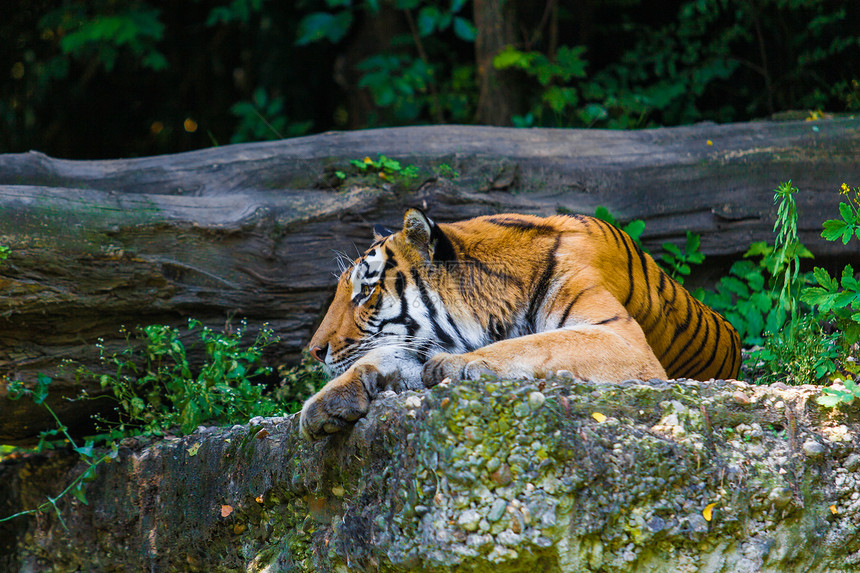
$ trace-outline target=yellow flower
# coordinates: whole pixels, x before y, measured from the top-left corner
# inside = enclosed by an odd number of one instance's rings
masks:
[[[843,183],[841,186],[841,194],[847,195],[850,191],[850,189],[847,184],[843,182]]]

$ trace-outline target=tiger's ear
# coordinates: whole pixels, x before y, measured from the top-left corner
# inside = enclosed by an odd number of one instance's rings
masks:
[[[403,235],[411,244],[423,252],[428,252],[430,249],[431,238],[436,224],[430,219],[419,209],[408,209],[404,215]]]
[[[408,209],[404,216],[403,234],[409,244],[416,248],[425,260],[437,263],[456,261],[456,255],[450,240],[440,228],[425,214],[420,209]]]
[[[386,227],[377,223],[373,228],[373,237],[374,241],[378,241],[384,238],[393,234],[394,232]]]

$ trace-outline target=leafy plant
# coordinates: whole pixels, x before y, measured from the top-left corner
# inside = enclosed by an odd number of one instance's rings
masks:
[[[838,280],[823,268],[815,267],[813,273],[817,286],[806,287],[801,294],[801,300],[813,306],[827,320],[835,326],[839,344],[845,357],[842,363],[842,372],[848,376],[842,381],[846,390],[827,388],[817,400],[821,405],[830,406],[851,401],[860,394],[857,389],[856,380],[851,380],[851,375],[856,378],[860,369],[855,357],[848,354],[852,352],[856,354],[857,346],[860,341],[860,283],[855,276],[854,268],[849,264],[844,267]],[[840,202],[839,209],[841,218],[824,221],[822,237],[830,241],[840,240],[846,245],[854,236],[860,241],[860,191],[856,188],[852,189],[844,182],[841,187],[841,193],[846,196],[849,202]],[[830,373],[839,372],[835,367]]]
[[[11,251],[10,247],[2,245],[0,245],[0,262],[2,262],[6,260]]]
[[[827,407],[835,407],[840,404],[851,404],[856,398],[860,398],[860,385],[848,376],[844,380],[840,379],[836,381],[841,383],[844,388],[832,387],[823,388],[821,396],[817,397],[816,402],[821,405]],[[858,372],[856,368],[852,373],[856,379]]]
[[[384,155],[379,155],[376,160],[366,157],[362,160],[351,160],[350,164],[356,171],[359,175],[368,176],[386,183],[407,185],[419,176],[419,170],[417,166],[413,165],[404,166],[398,161],[390,158]],[[337,178],[343,180],[348,176],[346,172],[340,170],[334,172]]]
[[[280,388],[275,392],[275,396],[279,403],[283,404],[285,409],[290,413],[299,412],[304,402],[324,386],[330,378],[321,363],[312,358],[306,351],[300,364],[289,368],[285,367],[278,369],[282,380]]]
[[[793,334],[787,325],[775,333],[768,333],[762,347],[757,347],[751,352],[750,359],[754,377],[757,383],[766,384],[781,381],[790,384],[803,384],[817,381],[838,371],[844,355],[839,344],[840,332],[825,333],[820,323],[820,317],[813,313],[803,313],[797,317]]]
[[[789,330],[786,342],[793,348],[794,345],[797,309],[797,289],[793,288],[798,279],[799,271],[799,261],[797,231],[797,209],[794,194],[799,190],[788,181],[779,185],[774,194],[774,201],[778,206],[777,216],[774,226],[776,234],[775,250],[777,253],[776,266],[781,269],[781,283],[779,293],[779,309],[783,309],[790,313]]]
[[[161,10],[148,6],[144,2],[112,3],[106,12],[95,13],[87,2],[71,2],[46,14],[38,24],[45,30],[56,30],[61,34],[60,47],[64,55],[79,59],[88,59],[95,57],[107,71],[112,71],[122,51],[129,51],[142,67],[157,70],[166,68],[168,63],[163,54],[155,48],[164,35],[164,25],[159,19]]]
[[[666,242],[661,245],[666,252],[660,257],[664,264],[664,268],[668,270],[671,277],[683,285],[685,277],[690,275],[691,271],[690,264],[700,264],[704,262],[705,256],[700,250],[700,236],[687,230],[685,245],[683,249],[671,243]]]
[[[763,261],[757,264],[750,260],[743,260],[734,262],[727,276],[721,278],[714,291],[707,291],[703,289],[695,289],[694,296],[721,314],[734,326],[745,345],[763,344],[765,333],[777,333],[782,325],[782,319],[778,310],[778,298],[768,286],[772,276]],[[747,251],[744,256],[749,257],[761,254],[755,245],[767,246],[763,243],[757,243]]]
[[[814,268],[814,276],[819,286],[808,287],[804,289],[801,295],[801,300],[816,307],[820,313],[834,321],[838,330],[844,334],[843,345],[846,349],[860,340],[860,282],[855,278],[853,267],[849,264],[843,268],[840,280],[832,278],[826,270],[818,267]]]
[[[103,346],[99,344],[102,360],[116,371],[98,376],[101,386],[111,390],[118,404],[121,428],[132,428],[144,433],[159,435],[176,426],[182,434],[190,433],[203,423],[226,424],[260,415],[267,416],[280,412],[281,408],[274,400],[263,395],[264,385],[252,382],[253,378],[270,373],[271,369],[260,365],[263,349],[277,341],[272,331],[264,327],[247,349],[243,345],[245,324],[235,331],[216,332],[193,319],[189,323],[189,331],[197,331],[206,355],[203,365],[194,371],[189,362],[178,329],[164,325],[150,325],[140,329],[141,346],[135,346],[128,337],[128,346],[119,353],[106,354]]]
[[[435,123],[443,123],[449,119],[462,122],[470,120],[477,97],[473,63],[463,64],[451,60],[451,52],[457,42],[473,43],[478,32],[466,14],[467,0],[452,0],[446,8],[431,0],[395,0],[387,7],[396,9],[408,25],[410,34],[392,37],[392,48],[369,56],[355,66],[362,74],[357,87],[369,89],[376,105],[384,111],[384,117],[371,113],[371,122],[375,124],[395,123],[399,124],[417,121],[423,115],[428,113]],[[338,43],[345,39],[360,11],[365,18],[376,18],[381,8],[379,0],[356,3],[345,0],[325,0],[327,10],[308,13],[299,24],[296,44],[301,46],[323,41]]]
[[[579,96],[576,87],[567,85],[573,78],[584,78],[586,62],[582,57],[586,47],[580,46],[560,46],[552,59],[537,51],[523,52],[512,46],[508,46],[493,58],[493,66],[498,69],[518,69],[535,78],[541,87],[539,99],[526,116],[513,117],[514,124],[519,127],[528,127],[538,121],[540,125],[566,124],[561,118],[570,114],[579,102]],[[556,121],[547,123],[544,118],[546,111],[555,114]]]
[[[438,177],[454,180],[459,178],[459,172],[453,167],[446,163],[442,163],[433,168],[433,173]]]
[[[308,121],[296,123],[288,123],[288,119],[284,113],[284,102],[283,97],[269,97],[265,89],[261,87],[254,91],[252,101],[240,101],[233,105],[229,111],[240,120],[231,139],[233,143],[279,139],[298,136],[305,134],[311,129],[312,122]]]
[[[856,188],[852,189],[844,182],[841,187],[841,194],[845,195],[849,202],[840,202],[839,208],[841,219],[828,220],[824,222],[823,227],[822,237],[830,241],[841,239],[842,243],[847,244],[854,237],[860,239],[860,189]]]
[[[41,452],[62,445],[69,445],[87,467],[59,493],[33,509],[22,511],[0,519],[0,523],[17,517],[44,512],[53,509],[64,528],[68,529],[63,519],[57,503],[60,499],[69,494],[86,505],[85,484],[94,478],[96,467],[105,461],[116,458],[118,454],[118,446],[114,443],[108,452],[101,454],[96,452],[94,442],[90,439],[80,446],[68,432],[68,429],[60,420],[54,411],[46,401],[49,393],[48,388],[52,380],[49,376],[39,375],[34,389],[28,388],[19,381],[9,381],[7,385],[8,397],[14,401],[27,396],[36,404],[46,409],[55,422],[56,428],[40,432],[36,451]]]

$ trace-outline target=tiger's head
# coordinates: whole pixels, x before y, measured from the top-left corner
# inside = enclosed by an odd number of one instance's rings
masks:
[[[464,334],[451,313],[454,306],[452,297],[458,289],[450,269],[456,267],[456,254],[450,240],[434,222],[418,209],[411,209],[405,212],[403,230],[392,232],[380,226],[374,227],[374,241],[369,249],[340,275],[334,298],[321,324],[309,343],[310,354],[336,373],[343,373],[359,358],[374,349],[396,347],[411,352],[423,362],[438,352],[463,352],[479,345],[475,335]]]

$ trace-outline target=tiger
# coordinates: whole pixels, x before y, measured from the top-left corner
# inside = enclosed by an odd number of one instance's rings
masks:
[[[737,378],[741,361],[740,336],[727,320],[695,298],[656,264],[627,233],[600,219],[584,215],[537,216],[518,214],[489,215],[458,222],[437,224],[420,209],[408,209],[398,233],[375,225],[371,247],[340,274],[333,300],[308,346],[311,355],[336,376],[303,404],[299,425],[303,437],[313,440],[343,430],[367,413],[372,399],[385,390],[423,389],[444,381],[477,380],[484,376],[539,379],[565,371],[578,380],[601,382],[687,378],[700,380]]]

